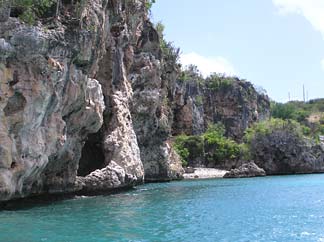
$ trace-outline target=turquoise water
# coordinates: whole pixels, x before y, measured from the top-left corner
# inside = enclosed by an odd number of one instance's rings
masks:
[[[12,211],[0,211],[0,242],[36,242],[41,241],[52,242],[61,242],[142,241],[290,241],[324,241],[324,175],[301,175],[245,179],[237,179],[201,180],[145,185],[134,190],[111,196],[83,197],[62,201],[31,208]]]

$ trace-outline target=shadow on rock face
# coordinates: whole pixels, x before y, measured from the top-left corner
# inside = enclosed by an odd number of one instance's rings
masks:
[[[24,110],[24,109],[26,105],[26,100],[24,96],[20,93],[19,92],[15,92],[15,94],[11,97],[10,97],[6,106],[3,111],[4,111],[5,115],[8,116],[12,115],[21,111]]]
[[[101,140],[101,135],[100,130],[98,133],[89,135],[88,139],[85,144],[82,150],[82,155],[79,163],[78,176],[85,176],[98,169],[104,168],[104,162],[105,158],[102,147]]]

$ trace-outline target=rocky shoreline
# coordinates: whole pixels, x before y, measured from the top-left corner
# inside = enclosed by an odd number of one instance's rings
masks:
[[[228,177],[250,177],[267,175],[324,172],[324,146],[308,140],[300,132],[301,126],[291,125],[290,121],[283,122],[273,128],[264,124],[248,143],[244,143],[246,131],[254,125],[264,121],[270,123],[270,97],[254,88],[253,84],[243,79],[215,74],[205,79],[194,66],[182,70],[179,60],[179,50],[164,39],[160,28],[149,20],[148,0],[120,1],[94,0],[76,8],[74,1],[64,1],[53,13],[54,5],[35,19],[33,23],[24,22],[19,16],[24,10],[13,6],[0,9],[0,202],[39,196],[59,196],[67,194],[95,194],[116,192],[149,182],[156,182],[186,179],[206,179]],[[186,145],[177,150],[174,140],[178,137],[187,137]],[[223,131],[220,136],[220,129],[205,133],[212,126],[223,125]],[[212,168],[195,168],[184,174],[184,166]],[[37,8],[36,1],[30,1],[32,5],[30,12]],[[244,153],[247,145],[250,150],[249,156]]]
[[[173,90],[179,70],[176,64],[162,56],[159,36],[149,19],[147,6],[145,0],[123,1],[118,0],[112,1],[95,0],[86,2],[76,10],[73,1],[65,1],[56,12],[61,17],[56,19],[55,12],[48,12],[46,16],[38,16],[34,25],[22,21],[18,16],[3,15],[0,22],[0,201],[4,201],[42,194],[91,193],[116,190],[142,184],[145,178],[151,181],[181,179],[183,171],[179,158],[168,141],[171,135],[172,117],[171,105],[166,102],[167,97]],[[11,13],[19,11],[13,7]]]

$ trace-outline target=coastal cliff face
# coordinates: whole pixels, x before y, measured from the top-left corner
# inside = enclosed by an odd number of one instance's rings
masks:
[[[95,46],[103,33],[100,27],[92,32],[80,31],[76,32],[73,26],[66,26],[59,24],[53,29],[46,29],[40,24],[33,27],[23,24],[15,18],[11,18],[0,24],[1,51],[0,78],[1,82],[0,119],[1,134],[0,153],[1,168],[0,175],[0,200],[22,197],[32,193],[67,191],[73,190],[83,143],[88,133],[96,132],[102,126],[104,105],[101,86],[98,81],[92,78],[96,63],[91,61],[85,72],[76,64],[77,60],[87,61],[99,58],[100,51],[88,47]],[[94,8],[89,10],[92,17],[93,24],[99,26],[101,20],[94,12],[100,7],[94,4]]]
[[[194,135],[203,133],[207,129],[209,124],[218,123],[224,124],[226,132],[225,135],[237,141],[241,141],[244,135],[244,131],[254,123],[260,121],[270,118],[270,100],[265,94],[259,94],[250,82],[244,81],[237,78],[233,78],[227,85],[219,84],[215,85],[207,79],[200,83],[196,80],[182,81],[178,81],[174,94],[175,99],[174,114],[174,120],[173,133],[176,135],[181,134]]]
[[[234,77],[230,77],[214,74],[207,78],[203,78],[194,66],[189,67],[178,80],[173,90],[173,127],[172,131],[174,136],[181,135],[185,135],[181,142],[181,137],[175,139],[176,144],[184,155],[187,150],[188,155],[182,157],[187,165],[191,167],[209,167],[227,170],[238,167],[245,162],[244,152],[238,144],[242,142],[246,129],[256,123],[270,118],[270,101],[268,96],[258,92],[250,82]],[[213,133],[213,125],[222,127],[221,129]],[[206,137],[212,135],[211,141],[207,142]],[[213,134],[206,134],[211,131]]]
[[[293,132],[287,127],[283,127],[282,129],[278,129],[266,135],[259,135],[252,141],[251,146],[252,158],[258,166],[264,169],[267,175],[290,174],[319,173],[324,172],[324,148],[323,144],[316,144],[312,141],[303,137],[298,136],[295,132]]]
[[[159,39],[147,16],[146,2],[137,0],[127,1],[116,0],[112,1],[95,0],[89,1],[78,13],[70,3],[63,4],[61,11],[65,14],[60,20],[42,19],[32,26],[22,23],[18,18],[2,18],[0,25],[0,170],[0,200],[6,200],[39,194],[73,192],[92,193],[141,184],[146,176],[149,180],[168,180],[181,178],[183,171],[178,157],[174,152],[168,141],[171,132],[170,109],[165,101],[168,92],[163,77],[163,61],[160,54]]]
[[[64,193],[94,194],[133,186],[148,181],[168,181],[182,178],[183,172],[180,156],[173,150],[174,136],[182,134],[199,136],[208,129],[209,124],[222,123],[225,127],[225,136],[241,143],[245,131],[251,124],[270,118],[270,102],[266,95],[258,93],[251,83],[234,77],[213,76],[204,79],[195,74],[183,77],[175,55],[164,53],[161,37],[148,18],[146,0],[96,0],[85,1],[86,5],[73,5],[73,1],[64,1],[59,10],[60,18],[53,15],[38,19],[34,25],[24,23],[16,15],[9,17],[7,5],[0,10],[0,202],[34,195]],[[323,147],[319,146],[309,146],[283,131],[257,141],[251,145],[255,163],[244,164],[240,156],[215,162],[213,154],[218,148],[214,145],[205,145],[201,152],[194,152],[195,159],[188,163],[193,166],[215,167],[228,170],[242,165],[228,176],[246,176],[250,170],[255,174],[264,175],[262,168],[268,174],[315,172],[324,171]]]
[[[160,38],[157,32],[149,21],[145,22],[144,30],[135,50],[134,62],[131,68],[130,78],[133,90],[133,100],[131,109],[134,123],[134,129],[136,133],[145,172],[145,180],[150,181],[162,181],[181,178],[182,174],[182,168],[180,160],[178,156],[173,150],[169,141],[171,134],[172,121],[169,116],[173,114],[168,100],[169,87],[169,83],[174,83],[178,75],[178,70],[174,68],[170,70],[166,70],[168,60],[163,57],[160,46]]]

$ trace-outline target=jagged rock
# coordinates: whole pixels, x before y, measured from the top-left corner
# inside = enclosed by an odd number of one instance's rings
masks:
[[[250,177],[254,177],[265,176],[266,174],[264,170],[256,165],[254,162],[248,162],[250,163],[246,163],[242,164],[239,168],[232,169],[224,175],[224,178],[239,178]]]
[[[142,53],[135,56],[133,67],[134,71],[131,76],[132,83],[134,94],[132,110],[134,121],[134,127],[141,151],[141,158],[143,162],[145,171],[145,179],[149,181],[178,179],[182,177],[183,170],[180,161],[174,153],[173,149],[167,142],[171,134],[171,124],[168,115],[170,111],[165,101],[167,93],[166,88],[162,88],[162,81],[161,76],[162,74],[160,61],[156,59],[148,53]],[[175,167],[174,172],[169,172],[174,169],[170,167]]]
[[[204,132],[206,127],[205,128],[204,98],[204,87],[196,81],[194,80],[192,81],[185,81],[187,82],[178,81],[173,91],[173,106],[174,118],[173,127],[172,131],[174,135],[178,135],[183,133],[189,135],[196,135],[200,134]]]
[[[241,141],[245,130],[255,122],[264,120],[270,117],[270,102],[268,97],[263,94],[259,94],[250,82],[244,81],[236,78],[231,85],[220,88],[216,90],[209,88],[205,91],[206,101],[204,102],[205,114],[205,126],[212,122],[215,123],[220,122],[225,125],[226,133],[227,136],[232,138],[237,141]]]
[[[96,61],[91,62],[87,70],[80,68],[74,61],[76,54],[81,58],[83,54],[94,60],[100,59],[102,52],[96,48],[103,44],[100,37],[105,35],[102,28],[87,32],[61,25],[54,29],[29,26],[14,18],[0,24],[1,51],[8,53],[0,64],[0,92],[1,96],[0,105],[0,153],[1,169],[0,174],[1,200],[23,197],[33,194],[65,192],[75,191],[76,174],[83,144],[88,134],[98,131],[102,125],[104,105],[101,85],[93,78],[97,65]],[[98,1],[93,1],[92,8],[88,9],[88,13],[91,17],[91,25],[100,26],[104,25],[104,14]]]
[[[172,112],[168,104],[168,98],[169,86],[166,82],[175,83],[178,70],[174,69],[170,70],[168,78],[162,78],[166,73],[164,68],[165,60],[161,59],[161,53],[159,37],[156,31],[147,20],[144,24],[144,29],[138,43],[131,68],[131,72],[129,78],[132,82],[133,94],[132,113],[135,130],[141,153],[141,157],[145,171],[145,180],[150,181],[159,181],[179,179],[182,178],[183,171],[180,160],[173,150],[168,141],[171,135],[172,120],[169,119]]]
[[[188,135],[194,135],[203,133],[210,123],[216,123],[220,122],[224,124],[226,129],[226,136],[233,138],[237,141],[241,141],[244,134],[245,129],[249,127],[254,123],[269,118],[270,114],[270,102],[268,97],[263,94],[259,94],[250,82],[235,78],[230,85],[218,88],[209,87],[207,83],[202,83],[196,80],[178,81],[176,87],[173,92],[174,106],[174,117],[173,134],[176,135],[184,133]]]
[[[252,141],[251,146],[252,155],[255,162],[259,167],[263,168],[268,175],[283,174],[311,173],[324,172],[324,147],[321,145],[316,145],[312,142],[290,130],[284,127],[282,129],[274,130],[269,134],[263,135],[259,135]]]
[[[59,44],[64,41],[56,37],[62,30],[45,31],[41,28],[25,26],[13,18],[0,25],[0,34],[3,38],[1,42],[6,49],[12,55],[7,55],[4,62],[0,66],[1,95],[0,106],[0,146],[1,152],[0,157],[1,163],[0,182],[3,193],[0,194],[0,200],[4,200],[26,196],[32,193],[52,192],[73,190],[76,171],[84,138],[88,133],[95,132],[100,128],[103,122],[103,115],[104,105],[101,87],[98,82],[84,73],[71,63],[70,58],[72,47]],[[53,56],[57,65],[48,61],[48,56]],[[85,40],[95,37],[90,35]],[[58,69],[58,63],[62,67]],[[82,33],[76,33],[77,36]]]
[[[164,84],[161,51],[156,30],[148,20],[145,2],[141,0],[125,1],[116,0],[112,1],[95,0],[88,1],[82,12],[80,21],[73,20],[74,9],[67,0],[64,4],[65,11],[72,11],[54,23],[38,22],[36,27],[22,23],[16,18],[6,18],[0,25],[0,200],[5,200],[46,193],[55,193],[83,191],[88,193],[132,186],[144,182],[144,167],[148,178],[154,180],[168,180],[181,178],[183,171],[179,158],[168,143],[171,130],[170,115],[170,107],[164,102],[168,92]],[[89,151],[94,146],[98,155],[91,157]],[[146,112],[147,119],[142,124],[140,116]],[[82,176],[77,176],[79,165]]]
[[[11,1],[9,0],[2,0],[0,3],[0,23],[3,22],[8,21],[8,20],[10,16],[10,11],[11,13],[10,9]]]
[[[136,135],[133,126],[133,122],[130,110],[130,105],[133,101],[133,91],[128,76],[128,67],[133,60],[132,47],[130,43],[136,42],[139,37],[136,32],[136,28],[144,24],[145,13],[140,11],[133,15],[130,15],[129,11],[119,11],[122,4],[121,2],[116,2],[109,10],[113,13],[118,13],[118,18],[114,17],[109,18],[111,26],[118,26],[119,32],[117,33],[115,28],[110,29],[111,34],[107,36],[106,45],[107,51],[103,58],[99,63],[98,81],[102,84],[104,90],[105,102],[107,109],[104,115],[104,124],[102,128],[102,144],[104,156],[104,165],[109,167],[112,162],[123,168],[125,174],[129,177],[133,176],[135,180],[138,184],[144,182],[144,171]],[[140,2],[130,2],[125,6],[134,12]],[[126,185],[121,180],[122,187]],[[124,22],[126,18],[130,22]],[[125,175],[120,174],[121,178]],[[133,180],[130,185],[134,184]]]
[[[0,41],[0,61],[4,61],[4,60],[12,55],[14,51],[14,49],[11,44],[6,41],[5,39],[1,38]]]
[[[85,177],[77,177],[76,185],[80,188],[81,192],[87,194],[87,193],[91,194],[92,193],[105,192],[109,191],[113,189],[120,189],[126,187],[130,187],[134,185],[138,184],[138,177],[132,174],[126,173],[125,169],[112,161],[108,166],[104,168],[99,170],[99,169],[94,171]]]

